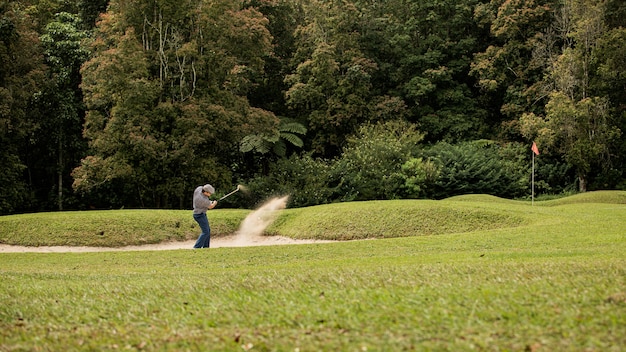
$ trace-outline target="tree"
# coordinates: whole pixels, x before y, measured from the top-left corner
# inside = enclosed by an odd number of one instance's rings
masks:
[[[251,89],[248,95],[248,99],[251,105],[268,111],[272,111],[277,115],[297,119],[299,123],[305,121],[298,116],[290,115],[286,105],[284,93],[288,88],[284,78],[289,73],[292,58],[295,51],[295,34],[297,26],[303,22],[301,7],[296,1],[288,0],[248,0],[248,6],[256,9],[266,17],[269,22],[267,27],[272,37],[272,52],[263,58],[264,62],[263,75],[257,75],[252,82]]]
[[[355,6],[347,2],[334,2],[314,1],[305,6],[307,21],[296,30],[297,50],[294,56],[295,70],[284,79],[288,86],[286,93],[286,103],[295,115],[305,116],[307,127],[313,137],[309,144],[310,149],[322,156],[331,157],[339,154],[345,137],[355,132],[360,124],[377,118],[371,112],[373,102],[379,101],[372,93],[371,75],[377,69],[375,63],[362,54],[360,40],[360,30],[358,21],[361,15]]]
[[[109,2],[109,0],[77,0],[78,14],[80,16],[81,20],[82,29],[90,30],[94,28],[96,24],[98,18],[100,14],[105,13]]]
[[[87,58],[89,53],[83,46],[83,42],[87,37],[87,32],[80,30],[80,21],[77,16],[62,12],[56,15],[55,20],[46,25],[44,34],[40,38],[45,51],[46,62],[50,68],[48,83],[45,89],[37,95],[37,100],[41,107],[42,114],[38,130],[42,132],[38,140],[42,146],[38,153],[40,157],[46,154],[45,150],[56,151],[49,154],[52,160],[56,160],[57,198],[57,210],[63,210],[64,178],[69,177],[71,169],[75,167],[85,149],[82,137],[82,129],[84,114],[84,108],[82,104],[82,96],[79,86],[81,80],[80,73],[80,67]]]
[[[468,74],[473,53],[484,48],[483,33],[472,18],[474,7],[481,2],[469,0],[461,1],[442,1],[438,0],[426,1],[421,0],[400,2],[405,6],[393,6],[393,15],[400,20],[390,26],[387,39],[394,49],[396,65],[389,75],[397,82],[397,88],[410,110],[410,120],[419,124],[421,130],[427,132],[427,140],[432,142],[443,139],[450,141],[473,139],[488,130],[487,112],[475,97],[475,81]]]
[[[0,153],[0,214],[10,213],[19,210],[26,210],[32,201],[32,195],[28,189],[28,172],[24,151],[30,147],[30,140],[37,137],[34,133],[35,123],[29,113],[34,93],[40,90],[45,77],[46,68],[44,63],[42,51],[31,17],[21,10],[17,2],[0,0],[0,143],[1,147]]]
[[[88,108],[84,135],[90,140],[92,152],[74,172],[76,190],[93,191],[120,181],[135,194],[138,206],[185,206],[193,186],[209,180],[218,186],[232,183],[230,165],[242,138],[252,132],[265,133],[277,128],[278,120],[273,113],[249,105],[246,95],[255,76],[263,72],[263,57],[271,53],[271,38],[266,28],[267,20],[257,11],[229,1],[204,1],[197,3],[183,3],[167,0],[153,2],[138,0],[131,5],[123,1],[112,1],[107,12],[99,23],[92,47],[94,52],[92,59],[83,66],[83,87]]]
[[[474,14],[474,20],[481,26],[488,29],[492,37],[486,49],[475,54],[471,66],[470,74],[476,77],[484,97],[491,108],[492,120],[501,124],[504,130],[508,124],[515,123],[524,112],[543,113],[543,103],[547,96],[542,88],[542,81],[546,62],[533,56],[538,46],[538,34],[550,26],[559,0],[491,0],[490,2],[477,5]],[[517,128],[511,137],[515,138],[519,136]]]
[[[142,204],[147,188],[152,188],[148,178],[152,168],[158,165],[152,164],[162,151],[162,144],[150,134],[151,118],[158,95],[157,84],[149,80],[148,64],[143,55],[140,44],[134,39],[134,30],[130,29],[122,37],[110,39],[119,41],[116,46],[102,52],[96,51],[95,56],[82,67],[83,81],[82,85],[88,110],[86,115],[85,134],[89,141],[93,154],[83,159],[80,167],[74,170],[74,188],[79,191],[100,190],[100,186],[115,179],[121,179],[127,182],[130,188]],[[98,50],[97,44],[93,47]]]
[[[546,149],[553,148],[565,157],[566,161],[576,168],[579,184],[579,189],[582,193],[587,190],[588,176],[594,164],[599,165],[606,168],[611,144],[619,135],[620,131],[611,120],[610,102],[607,97],[594,95],[597,90],[593,79],[598,76],[598,47],[604,35],[610,35],[604,23],[605,11],[604,2],[592,0],[573,0],[565,2],[559,12],[553,29],[563,45],[560,54],[544,58],[551,63],[544,85],[550,88],[545,116],[528,113],[521,117],[522,133],[528,138],[537,138]]]

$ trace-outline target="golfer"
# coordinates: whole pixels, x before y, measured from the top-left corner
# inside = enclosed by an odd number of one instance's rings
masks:
[[[193,218],[199,225],[202,232],[199,236],[193,248],[210,248],[210,225],[206,214],[207,210],[212,209],[217,205],[217,201],[212,201],[208,198],[215,192],[213,185],[207,184],[206,185],[197,187],[194,192],[193,199]]]

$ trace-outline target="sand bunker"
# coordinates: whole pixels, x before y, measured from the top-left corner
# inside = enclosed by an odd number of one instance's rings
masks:
[[[11,253],[26,252],[49,253],[82,252],[130,251],[157,250],[163,250],[192,249],[196,241],[191,239],[190,241],[172,242],[155,244],[119,247],[114,248],[108,247],[67,246],[47,246],[33,247],[4,245],[0,244],[0,253]],[[245,241],[237,236],[229,236],[227,237],[219,237],[211,239],[211,248],[230,247],[264,246],[271,245],[279,245],[300,244],[321,243],[332,242],[323,240],[298,240],[280,236],[259,236]]]

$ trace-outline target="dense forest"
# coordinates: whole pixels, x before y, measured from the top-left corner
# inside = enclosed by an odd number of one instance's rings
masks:
[[[40,211],[128,207],[189,209],[194,187],[211,182],[221,195],[244,183],[251,192],[227,199],[225,206],[249,207],[272,195],[291,194],[290,207],[343,201],[410,198],[439,199],[459,194],[483,193],[512,198],[531,197],[531,158],[535,163],[535,195],[545,195],[601,189],[626,189],[626,3],[622,0],[46,0],[0,1],[0,214]],[[540,155],[530,150],[535,141]]]

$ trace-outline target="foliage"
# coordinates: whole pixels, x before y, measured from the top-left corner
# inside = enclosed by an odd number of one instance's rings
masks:
[[[530,169],[529,150],[524,144],[514,143],[499,145],[491,141],[474,141],[455,145],[441,143],[426,149],[420,145],[423,135],[406,122],[397,121],[363,126],[357,135],[350,138],[341,157],[330,161],[319,159],[315,160],[311,156],[290,158],[274,164],[267,176],[257,176],[251,183],[259,201],[271,196],[288,194],[292,197],[290,205],[297,207],[324,203],[360,200],[414,198],[434,198],[439,199],[461,194],[484,193],[510,198],[525,197],[530,193]],[[538,193],[559,192],[570,189],[571,183],[563,183],[562,179],[570,180],[567,165],[553,161],[547,165],[538,163],[536,174]]]
[[[282,159],[272,164],[267,175],[254,177],[247,185],[253,197],[253,205],[261,203],[270,197],[289,195],[289,207],[302,207],[327,203],[333,201],[333,183],[331,169],[331,165],[325,161],[307,154],[299,156],[295,154],[287,159]]]
[[[545,116],[528,113],[522,116],[520,120],[522,134],[528,138],[535,138],[547,149],[553,148],[564,157],[566,161],[576,169],[580,191],[586,191],[590,172],[595,165],[607,169],[609,164],[610,147],[622,132],[611,118],[609,98],[594,95],[597,85],[591,77],[602,76],[596,72],[603,72],[601,45],[605,36],[613,36],[604,22],[605,9],[604,3],[589,1],[573,1],[564,3],[554,25],[554,38],[546,37],[546,49],[556,39],[563,43],[562,49],[545,58],[551,65],[547,70],[545,81],[548,88],[548,100],[545,106]],[[612,65],[610,60],[604,64]]]
[[[333,163],[333,178],[338,180],[337,198],[343,201],[385,199],[394,199],[401,198],[405,195],[403,190],[404,178],[402,171],[402,165],[415,155],[424,135],[416,130],[415,126],[405,121],[398,120],[362,126],[355,135],[349,138],[340,158]]]
[[[109,0],[79,0],[75,3],[78,8],[78,15],[80,16],[83,29],[93,29],[95,26],[97,21],[100,14],[105,13],[109,2]]]
[[[506,1],[502,0],[492,0],[477,5],[474,12],[474,18],[478,25],[489,30],[490,39],[486,48],[476,53],[471,65],[471,75],[476,77],[481,88],[488,93],[487,99],[499,107],[499,113],[492,116],[499,121],[516,120],[524,112],[542,113],[542,104],[536,104],[545,97],[541,81],[548,62],[545,58],[537,55],[537,51],[542,47],[537,43],[540,34],[553,23],[559,0]]]
[[[43,51],[38,42],[37,29],[33,20],[22,8],[17,2],[7,1],[0,1],[0,145],[2,146],[0,168],[0,173],[3,179],[0,183],[0,214],[27,210],[33,202],[33,196],[29,187],[32,180],[26,177],[27,159],[22,151],[29,149],[32,140],[38,137],[34,132],[36,124],[32,111],[33,94],[42,88],[46,70],[43,57]]]
[[[20,176],[25,167],[19,160],[17,155],[9,153],[7,150],[0,151],[0,156],[4,161],[0,171],[0,214],[8,214],[14,211],[16,204],[23,204],[27,198],[26,186],[22,181]]]
[[[437,144],[424,152],[424,155],[434,161],[440,169],[439,177],[427,188],[426,196],[439,199],[456,195],[485,193],[501,197],[512,198],[523,196],[528,193],[530,182],[530,171],[528,159],[524,155],[523,149],[520,145],[500,146],[490,141],[475,141],[452,145],[444,142]]]
[[[541,157],[535,157],[535,195],[541,195],[571,193],[577,191],[576,183],[576,176],[575,171],[572,166],[562,160],[558,160],[548,154],[542,154]]]
[[[57,160],[54,172],[49,176],[40,178],[57,180],[55,187],[57,192],[56,199],[56,209],[62,210],[66,201],[64,194],[71,193],[71,183],[70,174],[72,169],[78,165],[85,152],[86,144],[82,136],[82,129],[84,113],[83,97],[79,86],[81,81],[80,68],[89,56],[89,51],[82,45],[89,33],[80,29],[81,25],[78,16],[64,12],[60,12],[45,26],[44,31],[40,38],[44,51],[46,61],[50,69],[45,88],[35,95],[36,103],[40,107],[40,111],[47,115],[40,118],[37,131],[43,134],[33,148],[39,157],[45,156],[51,160]]]
[[[404,186],[406,189],[406,196],[409,198],[417,198],[425,193],[425,189],[428,185],[433,183],[439,176],[441,171],[437,164],[431,160],[425,160],[421,158],[411,158],[404,163],[401,168],[404,181]]]
[[[467,0],[309,1],[287,0],[216,1],[132,0],[22,1],[0,0],[0,139],[3,149],[0,171],[8,181],[0,186],[1,212],[38,211],[63,208],[123,207],[187,208],[194,187],[209,181],[222,190],[251,180],[287,163],[293,152],[322,159],[331,172],[323,196],[327,201],[388,197],[426,197],[427,190],[437,169],[425,155],[410,155],[398,160],[398,165],[380,165],[381,170],[393,170],[387,185],[371,185],[359,191],[341,188],[362,185],[379,176],[339,170],[363,156],[348,141],[363,126],[398,120],[409,121],[429,145],[487,139],[500,145],[536,141],[543,153],[537,164],[538,187],[541,192],[560,192],[570,189],[574,176],[580,190],[625,187],[626,69],[623,47],[626,42],[626,7],[621,0]]]
[[[395,21],[385,30],[386,39],[392,47],[397,65],[391,68],[391,75],[411,111],[409,120],[419,123],[419,128],[427,133],[426,140],[432,142],[443,140],[452,142],[478,138],[489,123],[487,119],[488,114],[478,99],[474,99],[476,83],[469,75],[472,56],[466,54],[479,52],[485,48],[484,38],[486,34],[473,19],[474,8],[481,5],[481,1],[436,1],[408,1],[405,6],[395,5],[392,9]]]
[[[117,179],[130,183],[137,200],[133,205],[155,207],[181,206],[187,202],[194,187],[209,181],[217,186],[230,185],[229,157],[241,138],[253,132],[263,134],[275,128],[277,120],[273,113],[249,106],[245,96],[252,78],[263,69],[262,57],[271,51],[266,20],[254,9],[243,8],[227,1],[178,7],[165,1],[153,4],[145,3],[126,13],[123,3],[113,2],[110,10],[97,27],[97,37],[93,42],[94,56],[83,68],[85,99],[88,105],[85,134],[89,140],[93,154],[84,158],[82,166],[75,170],[75,189],[87,192],[97,192],[98,187]]]
[[[560,150],[570,164],[576,167],[580,182],[580,190],[585,192],[587,176],[592,169],[592,165],[598,163],[602,165],[602,161],[606,161],[609,155],[609,145],[620,133],[619,129],[613,126],[608,120],[607,101],[600,98],[587,98],[577,102],[572,101],[563,94],[555,93],[546,107],[547,111],[548,126],[553,131],[559,131],[555,137],[560,145]],[[559,129],[566,129],[571,128],[570,132],[560,133]]]
[[[355,132],[359,125],[376,118],[372,115],[370,101],[376,101],[372,91],[371,76],[377,69],[376,64],[361,52],[361,39],[359,19],[361,15],[359,9],[350,3],[343,3],[339,6],[323,1],[313,1],[304,6],[308,19],[296,29],[297,48],[294,57],[295,68],[292,74],[286,76],[285,81],[288,86],[286,93],[286,104],[296,114],[302,117],[306,117],[308,130],[313,133],[310,147],[313,152],[326,157],[337,156],[345,138]]]
[[[303,125],[295,121],[285,118],[281,118],[277,131],[271,135],[264,135],[254,134],[246,136],[243,138],[240,144],[240,151],[244,153],[253,152],[264,154],[272,152],[279,157],[286,157],[288,144],[297,148],[303,148],[303,141],[299,135],[305,135],[307,131]]]
[[[340,201],[402,198],[408,194],[415,196],[415,189],[409,190],[405,189],[405,179],[415,176],[416,169],[404,170],[401,166],[417,153],[418,145],[424,135],[414,129],[413,125],[405,121],[389,121],[362,126],[356,134],[348,139],[340,158],[332,159],[316,159],[312,155],[294,156],[286,160],[281,160],[271,166],[271,170],[264,176],[258,176],[250,183],[251,189],[259,194],[259,200],[275,195],[290,194],[290,206],[299,207]],[[426,169],[430,165],[425,163]]]

